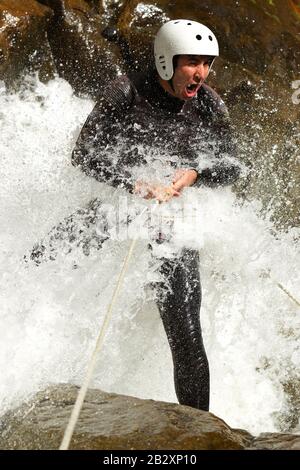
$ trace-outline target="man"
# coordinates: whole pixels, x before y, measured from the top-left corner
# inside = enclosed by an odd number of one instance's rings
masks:
[[[169,21],[161,27],[156,36],[154,45],[156,70],[147,77],[140,74],[119,77],[108,86],[85,123],[72,154],[72,163],[79,166],[86,174],[112,186],[122,188],[141,197],[165,203],[180,195],[185,187],[206,185],[213,186],[229,184],[235,181],[239,174],[239,167],[232,159],[235,153],[226,107],[218,95],[204,83],[208,75],[215,57],[219,55],[217,39],[209,28],[197,22],[182,19]],[[201,300],[201,288],[199,274],[199,256],[197,251],[185,248],[176,258],[164,259],[161,266],[162,283],[158,292],[158,306],[173,356],[175,388],[179,403],[204,410],[209,410],[209,367],[202,339],[199,316]],[[162,181],[152,175],[158,159],[167,169]],[[152,179],[147,176],[147,168],[151,168]],[[211,160],[210,165],[206,162],[208,155]]]

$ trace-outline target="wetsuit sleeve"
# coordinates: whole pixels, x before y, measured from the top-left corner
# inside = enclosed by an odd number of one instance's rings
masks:
[[[198,172],[198,177],[194,185],[199,186],[204,185],[214,187],[221,185],[229,185],[233,183],[239,178],[241,170],[237,157],[237,146],[230,120],[229,114],[226,106],[219,96],[214,91],[212,95],[210,92],[209,117],[209,133],[213,142],[213,159],[212,164],[204,168],[196,165],[194,169]]]
[[[100,182],[104,182],[115,187],[120,187],[132,192],[133,190],[133,183],[130,171],[126,168],[125,161],[122,161],[122,155],[118,155],[117,149],[117,136],[121,123],[132,104],[133,100],[133,90],[130,82],[128,78],[124,76],[117,79],[106,89],[85,122],[72,153],[72,164],[81,168],[87,175],[95,178]]]

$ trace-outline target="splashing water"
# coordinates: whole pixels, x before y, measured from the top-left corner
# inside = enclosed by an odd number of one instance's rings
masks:
[[[111,239],[104,243],[102,249],[87,257],[77,250],[75,270],[73,257],[61,252],[55,261],[33,266],[23,263],[24,254],[66,216],[95,198],[110,202],[119,196],[119,192],[87,177],[70,163],[71,152],[80,129],[94,104],[89,100],[75,97],[71,88],[64,80],[58,78],[45,85],[36,80],[20,94],[9,94],[2,88],[0,92],[1,153],[2,157],[0,185],[1,207],[0,259],[1,263],[1,344],[0,365],[2,372],[0,391],[1,413],[50,383],[68,382],[80,384],[114,288],[114,283],[131,240],[118,241]],[[278,282],[296,296],[298,281],[295,270],[300,261],[296,246],[297,232],[295,228],[284,234],[274,233],[271,223],[258,217],[259,203],[240,206],[230,189],[189,188],[182,197],[197,206],[197,224],[190,223],[186,236],[192,245],[200,250],[203,297],[201,320],[211,373],[211,411],[226,420],[230,426],[244,428],[254,433],[288,429],[293,399],[286,393],[285,384],[299,381],[300,335],[299,306],[278,286]],[[142,239],[136,249],[106,338],[92,386],[119,393],[176,402],[173,383],[171,356],[161,321],[147,283],[151,281],[153,273],[148,267],[150,255]]]

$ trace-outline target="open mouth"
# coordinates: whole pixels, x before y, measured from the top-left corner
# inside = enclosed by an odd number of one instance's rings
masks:
[[[200,87],[200,84],[194,83],[187,85],[185,89],[186,95],[190,98],[195,96],[198,91]]]
[[[197,89],[198,85],[196,84],[191,84],[187,85],[187,91],[192,92],[193,92]]]

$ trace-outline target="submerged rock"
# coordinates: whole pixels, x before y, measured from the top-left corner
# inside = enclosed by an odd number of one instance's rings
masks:
[[[281,449],[300,449],[300,435],[268,433],[255,438],[246,431],[231,428],[221,419],[208,412],[201,411],[187,406],[108,393],[94,389],[89,389],[78,421],[73,436],[70,447],[72,449],[94,450],[98,449],[131,450],[145,449],[160,450],[168,449],[177,450],[198,450]],[[57,385],[37,394],[33,399],[16,409],[5,414],[1,419],[0,449],[58,449],[60,444],[78,393],[78,387],[71,385]]]

